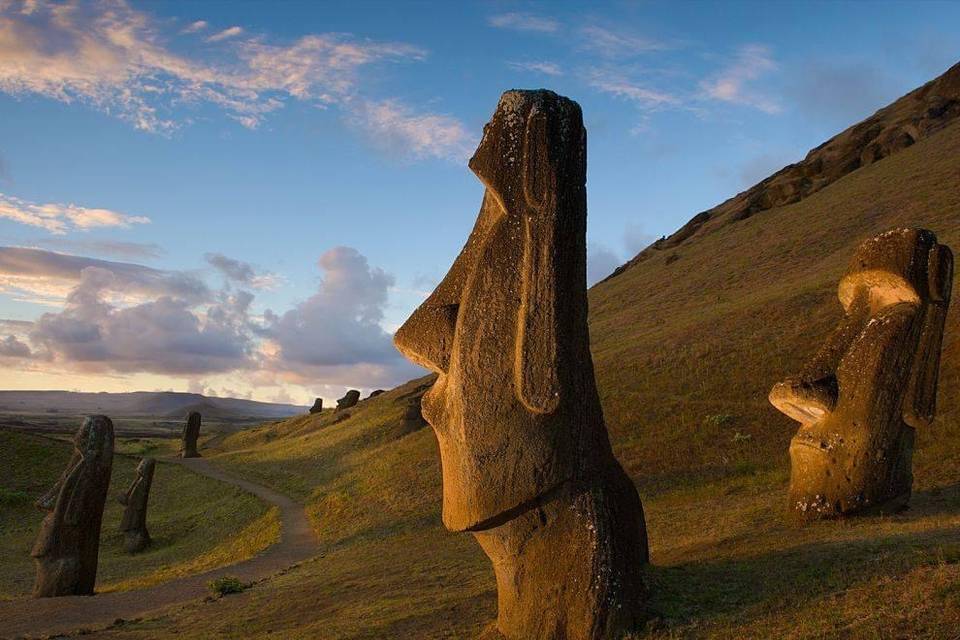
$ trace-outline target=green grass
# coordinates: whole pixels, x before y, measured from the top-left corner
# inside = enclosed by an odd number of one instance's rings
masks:
[[[277,539],[279,530],[278,514],[250,494],[195,474],[182,467],[162,462],[157,466],[150,498],[147,525],[154,543],[141,553],[131,555],[123,552],[123,536],[118,530],[122,509],[115,496],[125,490],[134,476],[137,459],[117,455],[114,460],[112,479],[104,514],[98,575],[98,591],[146,585],[188,573],[195,573],[250,557]],[[0,430],[0,548],[0,597],[9,598],[30,593],[34,578],[34,566],[29,553],[44,515],[32,503],[55,482],[69,459],[71,448],[68,442],[37,436]]]

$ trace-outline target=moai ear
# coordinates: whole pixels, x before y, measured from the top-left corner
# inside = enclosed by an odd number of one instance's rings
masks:
[[[527,205],[523,212],[523,255],[521,269],[521,296],[517,319],[516,347],[514,373],[518,397],[527,409],[535,413],[550,413],[556,409],[560,401],[557,365],[557,271],[556,267],[557,227],[555,200],[556,194],[556,158],[549,157],[551,152],[547,117],[535,107],[528,117],[525,134],[522,173],[524,197]]]
[[[915,428],[930,425],[935,415],[941,348],[945,320],[951,296],[953,273],[953,254],[947,246],[935,244],[928,254],[928,276],[929,290],[922,328],[912,368],[907,395],[904,402],[903,417],[906,423]]]

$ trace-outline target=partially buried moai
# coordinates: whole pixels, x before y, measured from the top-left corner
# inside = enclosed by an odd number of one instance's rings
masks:
[[[125,536],[125,550],[130,553],[141,551],[149,545],[151,541],[146,524],[146,518],[149,496],[156,464],[153,458],[143,458],[138,465],[135,478],[126,492],[118,497],[119,502],[125,506],[120,528]]]
[[[47,511],[31,554],[35,560],[36,578],[33,593],[34,597],[49,597],[93,594],[97,574],[99,543],[103,511],[111,476],[114,438],[112,421],[105,416],[91,416],[86,418],[75,436],[73,454],[65,470],[58,481],[36,504],[42,510]]]
[[[802,424],[790,444],[791,474],[788,509],[794,519],[805,521],[871,511],[893,512],[907,504],[911,493],[915,429],[929,425],[934,418],[942,337],[952,289],[953,259],[949,248],[938,243],[934,233],[921,229],[895,229],[862,243],[837,289],[846,315],[832,335],[798,375],[773,386],[769,399],[777,409]]]
[[[360,392],[357,390],[348,390],[345,396],[337,400],[337,404],[336,411],[341,411],[353,407],[358,403],[360,396]]]
[[[648,557],[643,509],[635,487],[612,453],[597,392],[589,346],[586,285],[586,134],[579,105],[548,90],[505,92],[469,166],[486,188],[478,219],[466,244],[443,281],[395,334],[396,345],[409,359],[440,374],[422,400],[423,415],[434,428],[439,444],[443,479],[443,521],[451,531],[471,531],[492,562],[498,585],[498,619],[484,637],[535,640],[618,638],[644,620],[646,593],[641,574]]]
[[[189,413],[187,420],[182,433],[182,440],[180,454],[180,458],[190,458],[201,457],[197,449],[197,444],[201,427],[201,414],[195,411]]]

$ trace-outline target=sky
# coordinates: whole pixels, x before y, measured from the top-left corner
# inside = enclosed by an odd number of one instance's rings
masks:
[[[484,188],[465,166],[503,90],[549,87],[581,103],[588,132],[588,282],[596,282],[654,240],[761,179],[960,60],[960,3],[724,2],[225,2],[0,0],[0,388],[98,391],[171,390],[303,404],[338,398],[348,388],[388,388],[423,373],[395,352],[390,335],[445,274],[474,224]]]

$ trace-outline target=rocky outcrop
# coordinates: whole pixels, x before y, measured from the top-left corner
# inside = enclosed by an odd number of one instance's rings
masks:
[[[916,429],[928,427],[934,417],[943,329],[952,290],[953,260],[950,249],[938,243],[934,233],[920,229],[895,229],[861,244],[838,288],[839,298],[846,315],[820,350],[799,374],[773,386],[769,402],[801,425],[790,444],[791,472],[789,511],[794,518],[801,521],[850,515],[868,510],[892,512],[908,503],[912,486],[912,457]]]
[[[65,470],[55,485],[36,502],[37,507],[47,512],[32,551],[36,567],[36,580],[33,592],[34,597],[49,597],[93,594],[98,566],[99,541],[104,506],[111,477],[114,441],[113,424],[109,418],[101,415],[87,417],[75,436],[73,454]]]
[[[934,134],[960,117],[960,62],[941,76],[902,97],[865,120],[847,129],[809,152],[804,160],[787,166],[761,182],[712,209],[699,213],[676,232],[655,242],[616,270],[607,279],[615,277],[632,266],[678,246],[692,238],[715,230],[773,208],[795,203],[833,183],[849,173],[883,159]]]
[[[587,327],[586,266],[586,134],[579,105],[548,91],[509,91],[504,94],[469,166],[486,188],[478,219],[464,248],[441,283],[395,334],[396,347],[409,359],[439,374],[436,382],[423,397],[422,412],[437,434],[443,475],[443,522],[451,531],[471,531],[494,566],[498,588],[498,617],[488,637],[530,640],[621,638],[644,620],[646,594],[641,575],[648,554],[643,512],[637,491],[611,451],[594,378]]]

